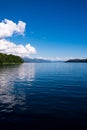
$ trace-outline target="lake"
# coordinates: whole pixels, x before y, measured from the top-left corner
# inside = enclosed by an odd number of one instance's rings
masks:
[[[84,128],[84,130],[87,126],[87,63],[64,63],[60,62],[62,63],[26,63],[19,65],[10,65],[0,66],[0,128],[23,129],[32,129],[39,130],[45,129],[43,130],[63,128],[62,127],[71,129],[72,128]]]

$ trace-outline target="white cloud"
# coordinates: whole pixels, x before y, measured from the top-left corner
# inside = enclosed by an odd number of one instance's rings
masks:
[[[4,39],[1,39],[0,42],[0,53],[11,54],[17,55],[23,57],[29,57],[31,53],[32,54],[35,54],[36,53],[36,49],[32,46],[30,44],[26,44],[25,46],[21,44],[17,45],[15,43],[8,41]]]
[[[16,33],[18,34],[23,35],[25,30],[26,25],[27,24],[21,21],[18,21],[18,24],[17,24],[10,20],[6,19],[5,19],[1,22],[0,23],[0,38],[12,37],[11,36]]]
[[[35,57],[38,59],[48,60],[55,61],[65,61],[69,59],[74,59],[71,57]]]
[[[11,37],[14,35],[12,34],[17,34],[24,35],[25,27],[26,27],[26,23],[25,23],[22,21],[18,21],[18,22],[17,24],[10,20],[6,19],[5,19],[1,22],[0,23],[0,53],[11,54],[17,55],[23,57],[30,57],[30,54],[34,54],[36,53],[36,49],[32,46],[30,44],[22,45],[23,44],[16,45],[16,44],[5,39],[7,37]]]

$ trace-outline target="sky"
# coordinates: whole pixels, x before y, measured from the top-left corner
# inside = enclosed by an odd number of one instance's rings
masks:
[[[78,58],[87,58],[87,1],[85,0],[0,0],[0,52],[5,53],[10,53],[18,55],[24,57],[35,57],[44,58],[57,59]]]

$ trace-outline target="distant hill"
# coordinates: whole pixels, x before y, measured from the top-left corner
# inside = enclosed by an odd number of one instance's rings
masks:
[[[87,63],[87,59],[70,59],[65,62],[74,62],[79,63],[77,62]]]
[[[8,55],[6,54],[0,53],[0,64],[16,64],[23,63],[24,62],[22,58],[18,56],[12,55],[13,54]]]
[[[54,60],[56,61],[42,59],[36,58],[23,58],[24,62],[29,63],[27,62],[34,63],[51,63],[56,62],[60,62],[62,61],[58,61]]]
[[[24,58],[24,60],[23,58],[24,62],[37,63],[41,63],[52,62],[49,60],[47,60],[35,58],[34,59],[30,58]]]

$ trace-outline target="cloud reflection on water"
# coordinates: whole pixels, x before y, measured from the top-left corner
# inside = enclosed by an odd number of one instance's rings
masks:
[[[29,83],[32,84],[30,83],[34,80],[35,76],[35,70],[33,62],[32,64],[25,64],[25,63],[20,65],[4,66],[0,66],[0,110],[3,111],[5,110],[8,111],[8,112],[14,110],[10,108],[12,108],[16,106],[17,107],[18,105],[23,106],[25,103],[26,97],[26,93],[25,93],[23,88],[24,86],[22,88],[23,82],[26,82],[26,86],[28,82],[28,86],[29,88]],[[6,107],[3,109],[2,110],[3,104],[6,104]],[[21,108],[22,110],[22,107]]]

